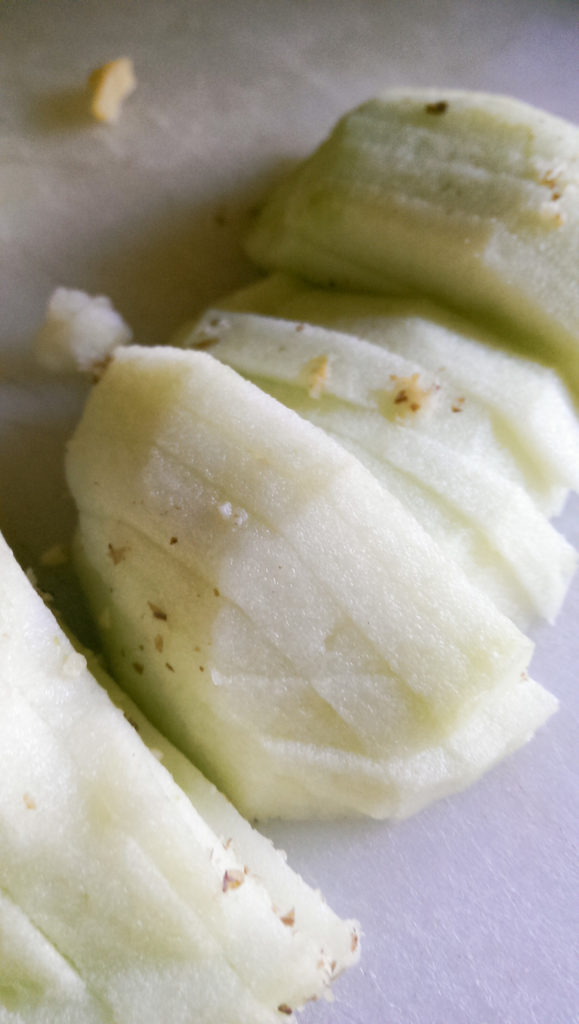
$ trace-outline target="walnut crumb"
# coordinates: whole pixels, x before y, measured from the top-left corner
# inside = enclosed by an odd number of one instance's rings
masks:
[[[149,601],[148,605],[155,619],[163,621],[167,621],[167,613],[154,603]]]
[[[122,57],[109,62],[94,70],[89,77],[89,86],[92,91],[91,112],[96,119],[105,123],[114,123],[118,120],[123,102],[135,91],[137,83],[132,62],[128,57]]]
[[[36,809],[36,802],[30,794],[26,792],[23,795],[23,801],[27,809],[31,810]]]
[[[321,355],[309,361],[304,367],[302,372],[306,380],[308,394],[310,398],[317,399],[321,397],[327,385],[329,377],[329,363],[328,356]]]
[[[114,547],[112,543],[108,543],[108,554],[112,561],[115,566],[119,564],[124,560],[126,553],[129,549],[127,546],[119,547]]]
[[[397,418],[402,418],[419,412],[429,401],[435,388],[431,386],[423,387],[419,382],[419,375],[417,372],[406,378],[389,375],[395,387],[390,391],[379,392],[378,396],[380,409],[384,415],[389,416],[394,412]]]
[[[222,883],[222,891],[225,892],[238,888],[243,884],[245,876],[243,871],[236,869],[229,869],[224,872]]]

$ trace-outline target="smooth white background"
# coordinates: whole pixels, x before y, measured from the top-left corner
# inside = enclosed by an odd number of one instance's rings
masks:
[[[3,0],[0,17],[0,525],[23,563],[37,567],[41,551],[69,536],[73,520],[62,473],[62,450],[83,398],[78,384],[46,378],[31,365],[30,343],[52,288],[61,284],[109,294],[142,342],[164,342],[181,322],[254,274],[239,245],[252,207],[291,161],[305,154],[327,133],[338,114],[389,85],[416,84],[476,88],[509,93],[571,119],[579,117],[579,6],[571,0],[556,2],[360,2],[300,0],[68,0]],[[339,982],[335,1004],[310,1006],[301,1017],[308,1024],[575,1024],[579,1019],[579,994],[574,976],[577,957],[577,679],[579,660],[579,588],[576,584],[556,628],[538,627],[534,674],[561,698],[561,710],[532,744],[469,791],[396,826],[372,823],[270,825],[266,830],[288,851],[291,861],[342,913],[360,917],[365,935],[361,966]],[[119,55],[133,56],[140,85],[116,127],[99,126],[88,119],[84,83],[91,68]],[[42,582],[64,602],[75,625],[83,629],[83,618],[65,570],[39,570]],[[573,502],[561,522],[569,537],[579,543],[579,503]]]

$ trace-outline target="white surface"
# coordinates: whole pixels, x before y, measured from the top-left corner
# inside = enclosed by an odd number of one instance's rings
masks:
[[[572,1],[395,3],[298,0],[140,0],[3,0],[0,17],[0,526],[24,563],[37,565],[39,553],[69,534],[73,515],[64,488],[60,455],[80,403],[78,385],[45,379],[30,367],[30,340],[55,285],[108,293],[141,342],[164,341],[178,324],[226,291],[254,276],[238,244],[251,207],[288,162],[313,147],[341,112],[390,84],[434,84],[504,91],[571,118],[577,118],[579,7]],[[360,917],[365,932],[362,965],[339,982],[335,1004],[309,1006],[301,1019],[310,1024],[572,1024],[579,1020],[579,994],[574,974],[577,950],[577,666],[579,662],[579,587],[577,583],[556,628],[539,628],[534,674],[560,697],[563,707],[533,743],[468,792],[401,824],[274,825],[268,829],[307,878],[321,887],[337,910]],[[92,67],[120,55],[132,56],[140,84],[115,127],[93,124],[85,113],[84,81]],[[579,501],[574,500],[562,520],[568,536],[579,544]],[[57,570],[44,570],[42,581],[58,592],[67,590]]]

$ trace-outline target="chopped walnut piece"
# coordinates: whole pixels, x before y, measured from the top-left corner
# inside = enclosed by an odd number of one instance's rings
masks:
[[[91,113],[97,120],[107,123],[113,123],[118,120],[123,102],[136,88],[137,83],[132,62],[129,58],[123,57],[109,62],[94,70],[89,77],[89,86],[92,91]]]
[[[29,793],[23,793],[23,801],[27,809],[31,810],[36,809],[36,803],[33,798]]]
[[[149,601],[148,605],[154,617],[155,618],[162,621],[167,621],[167,613],[155,604]]]
[[[108,543],[108,554],[112,561],[115,566],[119,564],[125,559],[126,552],[130,549],[126,546],[115,548],[112,543]]]
[[[243,871],[236,869],[229,869],[224,872],[222,883],[222,891],[225,892],[239,888],[242,884],[245,877]]]
[[[321,355],[312,359],[303,367],[302,374],[305,379],[309,397],[316,399],[320,398],[325,389],[329,376],[329,363],[328,356]]]
[[[285,925],[289,927],[294,926],[295,922],[295,908],[291,908],[287,913],[280,917],[281,922]]]
[[[419,382],[419,374],[417,372],[406,378],[389,375],[394,385],[394,389],[379,392],[378,396],[380,411],[389,418],[393,411],[397,418],[402,418],[419,412],[429,401],[435,388],[431,386],[423,387]]]

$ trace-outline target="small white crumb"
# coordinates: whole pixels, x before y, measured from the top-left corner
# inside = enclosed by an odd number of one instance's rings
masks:
[[[114,123],[118,120],[123,102],[135,91],[137,83],[131,58],[123,57],[109,62],[93,71],[89,78],[89,86],[92,90],[91,113],[97,120],[107,123]]]
[[[221,517],[226,521],[230,521],[232,525],[239,527],[245,525],[248,519],[248,513],[243,507],[235,507],[229,502],[225,502],[217,507]]]
[[[50,567],[58,567],[66,564],[69,560],[69,552],[65,545],[61,544],[54,544],[43,552],[40,557],[40,562],[43,566]]]
[[[106,296],[90,296],[83,291],[59,287],[53,293],[48,304],[45,321],[36,338],[35,351],[37,362],[44,367],[56,372],[94,372],[108,360],[115,348],[129,343],[133,335],[130,329]]]
[[[64,675],[71,678],[76,678],[81,675],[86,668],[87,664],[86,659],[83,655],[77,652],[73,652],[66,657],[62,668]]]
[[[161,750],[157,748],[151,747],[150,752],[158,761],[162,761],[164,756],[162,751]]]

